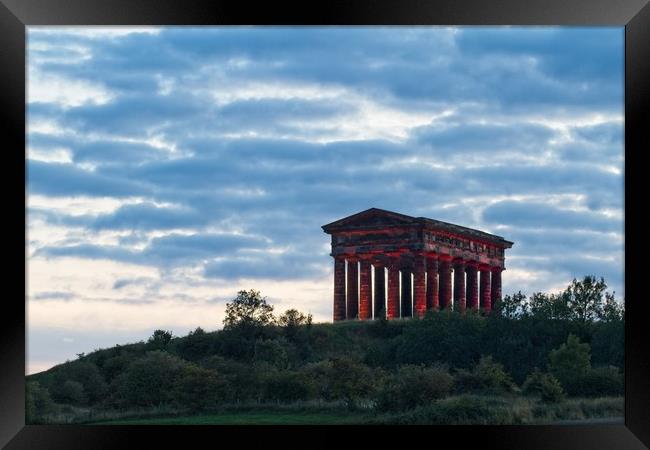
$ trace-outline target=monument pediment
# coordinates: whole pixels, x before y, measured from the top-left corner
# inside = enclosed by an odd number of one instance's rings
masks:
[[[390,226],[409,225],[414,223],[415,218],[413,217],[397,213],[376,208],[371,208],[361,212],[338,220],[322,227],[325,232],[339,231]]]

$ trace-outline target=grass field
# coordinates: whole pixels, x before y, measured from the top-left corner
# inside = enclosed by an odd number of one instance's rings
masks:
[[[340,415],[324,413],[297,413],[293,412],[275,413],[237,413],[179,417],[135,419],[130,419],[96,422],[91,424],[98,425],[295,425],[326,425],[357,424],[363,422],[363,415]]]

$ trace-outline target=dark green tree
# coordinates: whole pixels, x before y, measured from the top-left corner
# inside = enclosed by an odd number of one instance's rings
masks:
[[[520,291],[512,295],[505,295],[502,300],[498,300],[494,306],[494,310],[498,312],[503,317],[514,319],[524,316],[528,313],[528,305],[526,301],[526,296]]]
[[[275,321],[273,314],[273,306],[267,303],[266,297],[262,297],[259,291],[252,289],[248,291],[239,291],[236,298],[231,302],[226,304],[226,316],[224,320],[224,329],[230,329],[236,327],[251,327],[255,328],[273,324]]]
[[[580,342],[579,338],[573,334],[569,334],[567,341],[558,348],[551,351],[549,355],[548,369],[562,384],[565,388],[577,377],[583,376],[591,369],[591,353],[589,344]]]
[[[170,342],[172,338],[172,332],[159,329],[154,331],[154,332],[147,342],[149,349],[154,350],[160,350],[165,349]]]
[[[571,312],[571,318],[583,323],[587,322],[591,322],[603,315],[603,296],[607,287],[606,283],[602,277],[598,280],[593,276],[586,276],[580,281],[574,278],[563,294],[567,297],[567,303]]]

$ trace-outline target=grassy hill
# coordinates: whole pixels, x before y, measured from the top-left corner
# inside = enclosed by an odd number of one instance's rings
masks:
[[[184,337],[173,337],[159,329],[149,340],[95,351],[40,373],[28,376],[27,417],[29,423],[76,422],[96,423],[105,420],[147,420],[159,423],[363,423],[537,423],[561,420],[610,418],[623,416],[623,320],[578,321],[527,315],[512,317],[443,311],[429,312],[425,318],[388,321],[323,323],[294,322],[260,325],[243,324],[208,333],[199,328]]]

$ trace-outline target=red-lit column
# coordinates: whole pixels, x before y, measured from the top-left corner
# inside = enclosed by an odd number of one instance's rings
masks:
[[[374,317],[376,319],[380,317],[386,318],[386,309],[385,286],[385,273],[384,265],[380,263],[376,263],[374,266]]]
[[[465,262],[459,258],[454,261],[454,311],[464,312],[466,307],[465,277]]]
[[[480,307],[482,311],[491,311],[491,292],[490,273],[490,269],[488,265],[483,264],[479,265],[480,275]]]
[[[358,296],[358,259],[354,258],[348,258],[347,271],[347,319],[357,319],[359,311]]]
[[[359,313],[359,319],[364,320],[372,319],[372,303],[371,269],[371,265],[368,260],[362,259],[360,262],[360,290]]]
[[[388,267],[387,306],[387,318],[390,319],[399,318],[400,314],[399,307],[399,268],[398,261],[396,260],[390,263]]]
[[[467,290],[466,294],[468,306],[468,308],[474,310],[478,310],[479,306],[479,297],[478,274],[478,263],[474,261],[469,261],[466,263],[467,285]]]
[[[345,276],[345,259],[341,256],[336,256],[334,259],[334,293],[333,316],[333,320],[336,321],[345,320],[346,316],[346,299]]]
[[[412,317],[412,287],[411,274],[412,272],[410,267],[404,267],[401,271],[402,276],[401,291],[401,317]]]
[[[451,257],[447,255],[441,255],[439,263],[439,300],[441,309],[450,308],[451,306],[452,285],[451,274]]]
[[[491,270],[492,274],[491,279],[491,309],[494,309],[497,302],[501,300],[502,296],[502,276],[501,278],[503,268],[499,267],[492,267]]]
[[[427,283],[426,292],[426,305],[427,309],[438,309],[439,307],[438,273],[438,261],[437,256],[429,256],[426,260]]]
[[[424,316],[427,307],[425,285],[425,257],[421,254],[416,254],[414,260],[414,312],[416,317],[420,317]]]

